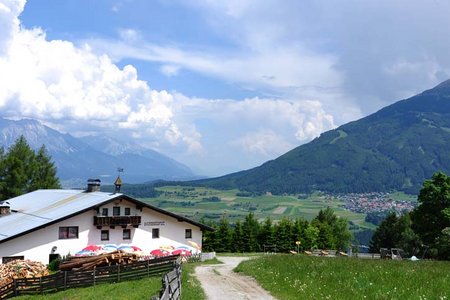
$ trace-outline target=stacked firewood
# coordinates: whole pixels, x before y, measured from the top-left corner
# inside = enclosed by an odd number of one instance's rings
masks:
[[[138,261],[138,255],[118,250],[110,253],[105,253],[98,255],[94,256],[82,257],[70,257],[65,261],[60,264],[59,268],[63,271],[73,270],[77,271],[90,270],[96,267],[112,265],[123,264],[129,264]]]
[[[29,278],[40,277],[48,275],[49,273],[46,266],[42,263],[29,260],[15,260],[4,264],[0,264],[0,286],[8,283],[13,281],[13,279],[22,278]]]

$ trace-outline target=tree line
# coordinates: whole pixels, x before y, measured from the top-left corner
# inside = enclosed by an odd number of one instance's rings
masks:
[[[433,175],[431,179],[425,181],[418,197],[418,201],[419,205],[409,213],[399,216],[394,213],[390,213],[380,224],[373,236],[370,245],[370,252],[379,252],[379,248],[401,248],[405,250],[408,255],[417,255],[430,258],[450,260],[450,177],[440,171]]]
[[[329,207],[319,211],[318,215],[310,222],[302,218],[293,219],[285,217],[276,222],[268,218],[261,222],[258,221],[253,213],[249,213],[242,222],[239,220],[232,224],[225,215],[219,222],[206,222],[210,226],[216,229],[214,232],[204,232],[203,251],[230,252],[260,252],[266,250],[280,252],[299,251],[315,249],[326,249],[347,250],[350,245],[350,241],[352,237],[351,233],[348,228],[348,221],[335,215],[333,210]],[[300,246],[295,243],[300,241]]]
[[[25,138],[21,135],[7,151],[2,147],[0,149],[0,200],[5,200],[39,189],[45,189],[60,188],[59,178],[56,175],[56,168],[44,145],[39,150],[35,151],[30,147]]]

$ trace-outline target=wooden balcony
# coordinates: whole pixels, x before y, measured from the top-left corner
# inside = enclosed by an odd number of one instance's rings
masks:
[[[123,226],[121,227],[129,226],[138,227],[141,223],[141,216],[111,216],[113,217],[107,216],[94,216],[94,226],[100,227],[103,226],[111,226],[109,227],[118,226]]]

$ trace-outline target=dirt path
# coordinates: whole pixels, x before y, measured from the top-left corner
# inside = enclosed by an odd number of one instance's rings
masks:
[[[198,266],[195,270],[195,275],[201,283],[203,289],[206,295],[208,300],[255,299],[275,299],[256,282],[253,278],[236,273],[232,271],[240,262],[250,258],[246,257],[220,257],[219,260],[223,262],[223,264]]]

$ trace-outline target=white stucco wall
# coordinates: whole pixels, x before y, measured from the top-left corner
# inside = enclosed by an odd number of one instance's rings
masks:
[[[186,222],[179,222],[174,218],[147,208],[141,210],[137,209],[135,204],[124,200],[118,201],[116,200],[100,208],[99,213],[103,207],[107,207],[110,217],[113,213],[113,207],[117,205],[121,207],[121,215],[124,216],[124,207],[130,207],[131,211],[131,216],[137,215],[141,215],[141,224],[138,228],[126,227],[131,230],[131,240],[123,240],[123,228],[117,225],[114,229],[104,226],[102,230],[109,230],[109,241],[101,241],[101,229],[96,228],[93,224],[93,219],[98,213],[94,210],[89,211],[33,232],[0,244],[0,263],[2,257],[17,256],[23,256],[27,259],[48,263],[49,257],[52,247],[57,246],[56,253],[61,255],[74,254],[88,245],[117,244],[115,245],[125,244],[134,245],[139,247],[143,250],[144,254],[148,254],[151,250],[156,249],[162,246],[172,246],[175,248],[179,246],[190,246],[195,253],[197,250],[191,247],[188,241],[192,241],[201,246],[202,236],[202,232],[198,227]],[[79,226],[79,235],[78,239],[59,239],[59,226]],[[152,238],[152,228],[160,228],[159,238]],[[185,229],[192,229],[192,239],[185,239]]]

